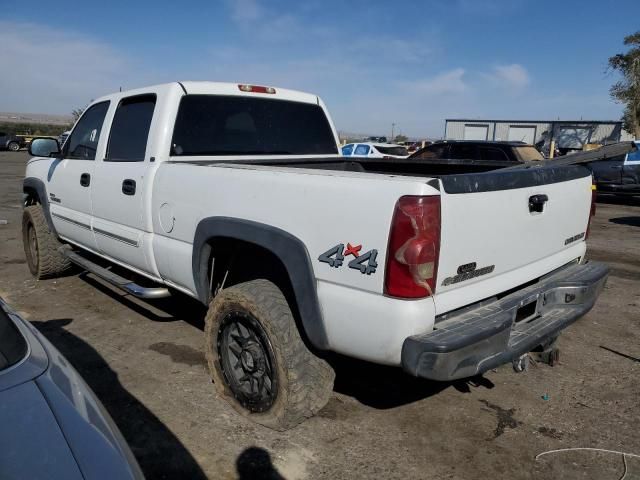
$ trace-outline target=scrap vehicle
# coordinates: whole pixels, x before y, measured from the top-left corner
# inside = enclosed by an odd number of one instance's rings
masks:
[[[370,142],[366,143],[352,143],[344,145],[341,149],[342,156],[366,157],[373,158],[407,158],[408,154],[406,147],[397,144],[381,143],[375,143]]]
[[[56,139],[34,139],[24,181],[23,240],[29,269],[39,279],[63,275],[73,263],[139,298],[154,299],[180,291],[208,306],[204,339],[208,367],[218,393],[240,413],[264,425],[280,430],[290,428],[324,407],[332,391],[334,373],[323,352],[331,351],[376,363],[401,367],[412,376],[445,381],[478,375],[501,364],[520,361],[531,350],[553,351],[558,334],[592,308],[608,277],[607,265],[584,260],[593,197],[591,171],[578,164],[536,162],[505,169],[503,163],[478,165],[437,163],[418,159],[345,158],[341,154],[336,131],[322,100],[317,95],[266,86],[205,82],[177,82],[108,95],[92,102],[77,122],[61,150]],[[108,265],[124,267],[125,275]]]
[[[490,162],[494,167],[505,166],[510,166],[516,163],[522,163],[532,161],[544,161],[542,154],[532,145],[516,141],[484,141],[462,140],[447,140],[433,143],[422,148],[409,156],[410,159],[439,160],[463,160],[476,161],[483,164]]]
[[[631,152],[625,153],[612,158],[590,162],[586,166],[592,170],[595,184],[599,193],[622,195],[640,195],[640,150],[636,150]],[[636,148],[640,148],[640,141],[635,141]]]
[[[37,479],[52,478],[74,480],[144,479],[139,466],[117,427],[98,399],[78,373],[54,346],[32,325],[17,314],[0,297],[0,426],[0,477],[4,480]]]
[[[17,152],[22,148],[26,146],[24,137],[4,132],[0,132],[0,149],[12,151]]]

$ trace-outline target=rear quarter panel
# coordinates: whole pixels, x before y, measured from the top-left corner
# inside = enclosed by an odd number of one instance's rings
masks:
[[[178,162],[163,164],[157,172],[152,201],[155,254],[159,270],[166,280],[192,292],[195,288],[191,265],[193,236],[198,224],[205,217],[224,216],[248,220],[279,228],[298,238],[305,244],[312,262],[322,312],[331,349],[357,357],[385,363],[399,364],[402,340],[412,334],[429,330],[433,324],[433,303],[431,299],[403,301],[382,296],[388,234],[396,200],[403,195],[421,195],[438,194],[437,190],[426,184],[427,179],[369,174],[241,165],[200,166]],[[368,275],[347,266],[352,256],[346,257],[342,266],[336,268],[318,261],[319,255],[337,245],[361,245],[360,255],[372,250],[377,250],[377,270]],[[173,226],[168,233],[167,221],[172,218]]]

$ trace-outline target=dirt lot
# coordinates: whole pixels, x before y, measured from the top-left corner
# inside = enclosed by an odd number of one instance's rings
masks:
[[[215,398],[203,357],[202,332],[203,308],[185,298],[145,303],[122,293],[89,276],[78,275],[50,281],[33,281],[25,263],[20,231],[22,179],[28,154],[0,152],[0,218],[9,222],[0,226],[0,295],[27,318],[73,363],[100,398],[126,437],[148,478],[286,478],[386,478],[617,479],[623,472],[621,456],[586,452],[554,454],[534,461],[535,455],[546,450],[570,447],[596,447],[640,454],[640,199],[601,199],[589,241],[589,257],[610,263],[612,271],[607,287],[593,311],[566,331],[560,339],[561,364],[552,368],[541,364],[518,376],[506,365],[472,381],[446,384],[414,380],[396,370],[340,359],[332,360],[338,374],[334,393],[327,407],[315,418],[286,433],[275,432],[238,417],[230,407]],[[628,478],[640,478],[640,459],[630,457]]]

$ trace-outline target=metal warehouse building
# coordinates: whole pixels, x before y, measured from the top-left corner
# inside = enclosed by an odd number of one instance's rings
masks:
[[[626,140],[632,140],[631,136],[622,129],[622,121],[588,121],[584,120],[572,121],[495,120],[461,119],[447,119],[445,126],[445,140],[483,140],[506,141],[521,141],[531,144],[542,142],[546,144],[550,143],[551,139],[555,140],[557,147],[564,149],[580,149],[586,144],[594,143],[601,144],[613,143]]]

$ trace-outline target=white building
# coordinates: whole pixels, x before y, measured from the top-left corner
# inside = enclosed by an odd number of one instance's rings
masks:
[[[557,147],[561,149],[582,149],[583,145],[591,143],[603,144],[614,143],[626,140],[633,140],[632,136],[622,129],[622,121],[592,121],[582,120],[570,121],[506,120],[452,119],[447,119],[445,125],[445,139],[451,140],[521,141],[532,144],[543,142],[548,145],[551,139],[555,140]]]

